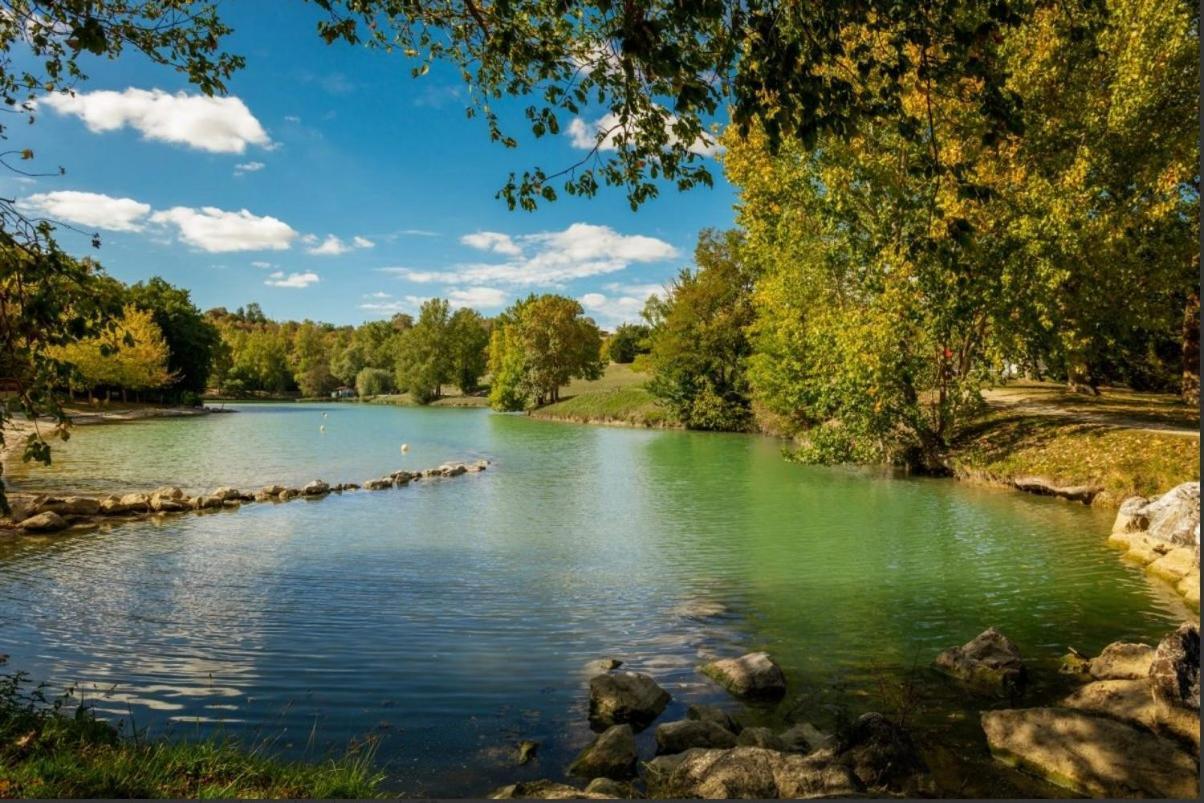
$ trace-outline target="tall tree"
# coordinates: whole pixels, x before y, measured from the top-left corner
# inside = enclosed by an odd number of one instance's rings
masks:
[[[153,277],[147,281],[134,284],[127,290],[127,299],[138,307],[150,312],[166,340],[170,353],[168,369],[176,378],[172,385],[173,390],[201,394],[206,389],[215,351],[220,340],[218,331],[192,302],[189,291],[173,286],[160,277]]]
[[[481,376],[485,373],[487,365],[487,350],[489,343],[489,329],[487,321],[476,311],[468,308],[460,308],[452,316],[449,323],[447,335],[450,340],[451,364],[452,379],[464,394],[471,393],[477,390]]]
[[[396,369],[398,386],[406,388],[414,402],[425,404],[442,397],[442,385],[452,381],[452,348],[449,334],[451,315],[448,301],[441,299],[429,299],[421,305],[418,321],[412,328],[405,332],[399,342]]]
[[[559,401],[559,389],[573,378],[595,379],[601,376],[603,365],[601,355],[601,332],[591,318],[585,317],[583,308],[575,300],[556,295],[529,296],[513,305],[495,320],[490,346],[489,366],[492,376],[490,399],[495,409],[512,410]]]

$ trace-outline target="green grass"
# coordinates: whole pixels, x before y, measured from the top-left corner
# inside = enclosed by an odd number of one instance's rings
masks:
[[[1095,500],[1095,505],[1118,506],[1128,495],[1155,496],[1183,482],[1199,479],[1200,437],[1092,422],[1077,421],[1070,417],[1032,414],[1019,411],[995,411],[966,429],[955,443],[951,463],[956,473],[1002,481],[1021,476],[1041,476],[1063,485],[1096,484],[1105,489]]]
[[[544,419],[650,427],[675,427],[680,425],[669,412],[644,388],[649,375],[636,372],[629,364],[609,364],[599,380],[574,380],[562,390],[561,401],[532,411],[532,417]]]
[[[483,408],[489,406],[488,393],[487,389],[471,395],[460,394],[446,395],[426,406],[435,407],[460,407]],[[408,393],[375,396],[364,400],[365,403],[399,406],[418,406],[412,399]]]
[[[285,762],[270,755],[266,748],[247,749],[232,740],[166,741],[124,735],[66,697],[48,701],[35,689],[30,690],[21,675],[0,675],[0,798],[365,798],[382,796],[378,788],[382,776],[372,768],[371,748],[319,763]]]

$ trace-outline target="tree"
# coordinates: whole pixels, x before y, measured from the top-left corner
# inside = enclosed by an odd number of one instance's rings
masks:
[[[605,342],[606,355],[611,362],[622,364],[631,364],[639,354],[648,354],[651,348],[649,338],[651,330],[647,325],[625,323],[619,325],[611,336]]]
[[[191,301],[189,291],[175,287],[159,277],[153,277],[147,281],[134,284],[127,290],[127,298],[138,307],[152,313],[155,322],[166,340],[170,354],[167,368],[176,378],[172,385],[173,390],[201,394],[206,389],[220,336],[217,330]]]
[[[327,396],[337,385],[337,380],[330,371],[330,358],[327,340],[330,328],[306,320],[297,329],[293,338],[289,364],[293,377],[301,392],[302,396],[311,398]]]
[[[414,401],[420,404],[426,404],[441,397],[441,386],[452,380],[452,354],[449,336],[450,320],[450,307],[448,301],[441,299],[429,299],[421,305],[418,322],[403,334],[399,342],[396,366],[397,383],[399,387],[405,387]]]
[[[651,333],[651,364],[655,373],[648,389],[665,403],[687,427],[695,429],[726,430],[747,430],[751,421],[746,362],[752,350],[746,332],[753,319],[751,274],[740,261],[741,238],[737,232],[702,231],[695,252],[695,271],[684,270],[670,288],[657,326]]]
[[[487,351],[490,335],[487,321],[476,311],[468,308],[461,308],[454,313],[449,322],[447,335],[450,340],[451,371],[453,380],[463,393],[468,394],[474,392],[478,387],[480,378],[485,372],[487,365]]]
[[[537,166],[509,178],[498,194],[513,208],[534,209],[540,200],[555,200],[558,184],[567,194],[593,195],[602,184],[624,186],[633,209],[657,194],[663,182],[685,189],[713,181],[702,154],[715,150],[707,124],[726,109],[740,134],[762,129],[772,150],[789,137],[811,146],[819,135],[845,136],[863,123],[897,122],[921,60],[924,74],[979,83],[980,106],[991,133],[1014,130],[1015,101],[1005,90],[1006,75],[997,54],[1001,32],[1017,22],[1027,1],[928,0],[922,3],[875,0],[853,3],[785,3],[774,0],[711,0],[689,3],[661,0],[617,3],[612,0],[511,0],[489,3],[466,0],[311,0],[328,14],[318,31],[329,42],[367,43],[417,59],[414,76],[424,75],[435,60],[452,62],[470,89],[469,116],[482,115],[493,141],[515,148],[492,104],[505,95],[532,99],[524,111],[531,135],[538,138],[573,128],[595,144],[577,163],[549,172]],[[902,132],[917,143],[925,141],[923,128]],[[592,126],[580,116],[599,115]]]
[[[379,368],[366,367],[359,372],[355,379],[355,385],[358,397],[363,398],[389,393],[394,390],[394,377],[391,371]]]
[[[170,384],[175,378],[168,368],[169,351],[166,341],[150,313],[129,303],[125,308],[117,325],[113,330],[55,347],[51,356],[75,367],[75,376],[68,384],[87,390],[90,396],[95,388],[104,387],[120,389],[124,401],[129,390],[138,391],[159,388]]]
[[[601,334],[593,320],[585,317],[583,307],[573,299],[551,294],[529,297],[513,305],[496,319],[491,338],[489,367],[493,376],[490,395],[491,405],[496,409],[511,410],[533,405],[538,406],[559,400],[559,389],[573,378],[597,379],[602,373]]]

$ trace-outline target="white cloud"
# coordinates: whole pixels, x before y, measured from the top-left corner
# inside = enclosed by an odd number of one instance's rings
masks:
[[[286,115],[283,119],[287,122],[295,124],[301,122],[301,118],[296,115]]]
[[[430,297],[407,295],[403,299],[387,301],[365,303],[360,305],[360,309],[380,314],[392,314],[400,312],[416,312]]]
[[[142,133],[147,139],[180,144],[206,151],[220,153],[243,153],[249,145],[269,147],[272,140],[241,99],[232,96],[212,97],[184,93],[170,94],[164,91],[129,88],[121,92],[104,90],[86,93],[48,95],[38,101],[38,106],[46,106],[62,114],[77,116],[93,132],[107,132],[130,126]]]
[[[394,297],[390,294],[382,291],[378,291],[373,293],[363,295],[365,298],[386,299]]]
[[[286,276],[283,271],[276,271],[269,275],[268,279],[263,284],[274,287],[289,288],[305,288],[312,284],[319,282],[319,278],[318,274],[312,272],[298,273],[291,273]]]
[[[505,305],[509,298],[509,294],[497,288],[483,287],[470,287],[463,289],[452,289],[448,291],[448,299],[451,305],[456,307],[495,308]]]
[[[234,213],[213,207],[194,208],[174,207],[166,210],[156,212],[150,217],[151,222],[176,225],[180,241],[209,252],[221,252],[288,249],[297,232],[281,220],[269,216],[259,217],[244,209]]]
[[[567,134],[573,146],[583,150],[592,150],[596,144],[599,151],[612,151],[617,149],[616,137],[625,130],[618,115],[612,112],[605,115],[592,123],[588,123],[580,118],[575,118],[571,121]],[[703,133],[688,147],[691,152],[704,157],[713,157],[723,152],[723,148],[712,135]],[[676,122],[675,116],[669,115],[666,125],[671,145],[679,141],[670,129]]]
[[[473,263],[457,265],[442,271],[418,270],[404,267],[382,268],[384,272],[397,274],[415,282],[483,285],[554,286],[572,280],[621,271],[634,263],[658,262],[676,257],[679,253],[671,244],[652,237],[620,234],[609,227],[576,222],[563,231],[532,234],[509,239],[520,252],[508,261],[499,263]]]
[[[349,244],[334,235],[328,235],[326,239],[319,244],[307,249],[309,254],[324,256],[334,256],[341,255],[355,249],[373,248],[375,244],[371,241],[361,236],[355,236]],[[317,243],[317,238],[312,235],[307,235],[302,240],[308,244]]]
[[[265,163],[257,161],[250,161],[250,162],[235,164],[234,174],[237,176],[253,172],[257,172],[266,167]]]
[[[128,198],[117,198],[102,194],[76,191],[56,191],[31,195],[21,201],[21,207],[34,213],[80,226],[118,231],[142,231],[145,216],[151,212],[150,205]]]
[[[478,250],[489,251],[505,255],[514,256],[521,254],[521,249],[512,239],[509,235],[503,233],[483,231],[462,236],[460,242]]]
[[[267,269],[275,267],[274,263],[272,263],[267,261],[257,260],[249,263],[254,267],[261,269]]]
[[[603,294],[594,292],[585,294],[578,299],[585,310],[590,313],[603,325],[613,326],[622,323],[635,322],[640,320],[640,314],[644,307],[647,296],[640,297],[634,295],[615,297],[609,297]]]

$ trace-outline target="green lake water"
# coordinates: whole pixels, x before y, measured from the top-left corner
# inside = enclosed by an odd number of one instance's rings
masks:
[[[493,462],[485,473],[384,491],[186,516],[52,539],[0,538],[0,652],[18,669],[58,686],[73,684],[103,715],[178,737],[221,733],[270,741],[282,754],[316,757],[371,736],[392,788],[409,794],[478,795],[510,780],[563,776],[564,767],[591,736],[586,722],[588,661],[610,655],[654,676],[675,698],[662,720],[679,718],[690,702],[716,702],[770,725],[803,718],[830,729],[847,716],[896,706],[908,677],[916,686],[904,706],[919,733],[947,737],[964,785],[941,791],[1015,792],[1001,782],[974,787],[988,761],[976,726],[978,709],[1006,703],[972,698],[925,669],[938,652],[995,625],[1018,643],[1032,670],[1034,702],[1058,691],[1057,661],[1070,645],[1088,654],[1117,639],[1155,641],[1188,614],[1177,600],[1104,545],[1112,514],[1047,498],[862,470],[803,467],[782,461],[778,442],[756,437],[563,425],[480,411],[333,405],[237,405],[237,414],[79,428],[48,470],[9,467],[15,487],[84,491],[133,490],[174,483],[196,493],[218,485],[363,481],[389,471],[485,457]],[[756,649],[769,650],[785,668],[792,692],[778,708],[743,710],[695,670],[702,660]],[[513,745],[528,737],[542,742],[538,761],[514,767]],[[650,757],[651,730],[640,741]]]

